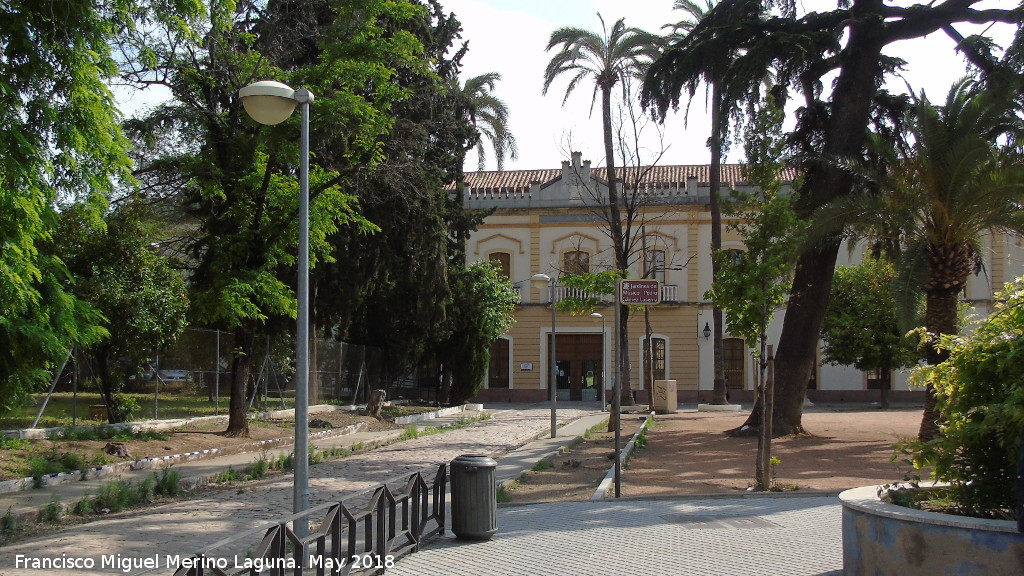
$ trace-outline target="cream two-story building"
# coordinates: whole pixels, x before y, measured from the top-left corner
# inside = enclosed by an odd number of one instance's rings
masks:
[[[596,400],[610,397],[615,349],[613,297],[607,297],[593,312],[576,316],[558,310],[552,323],[551,299],[561,300],[569,291],[557,282],[561,274],[610,269],[613,259],[607,217],[602,209],[608,190],[604,169],[594,167],[577,152],[555,169],[467,173],[464,206],[470,210],[494,210],[467,240],[468,261],[493,260],[520,291],[521,299],[513,328],[492,346],[490,373],[477,398],[486,401],[541,401],[548,398],[552,331],[556,334],[556,384],[560,401]],[[630,278],[653,277],[661,282],[661,303],[648,308],[648,315],[635,311],[629,317],[631,384],[638,401],[646,401],[653,380],[675,379],[680,401],[708,400],[713,380],[711,303],[703,298],[712,281],[710,246],[709,165],[677,165],[673,166],[627,167],[618,173],[620,193],[635,204],[634,217],[626,220],[632,242]],[[997,235],[986,240],[983,273],[971,278],[965,297],[982,315],[991,309],[993,291],[1024,271],[1024,249],[1020,238]],[[849,367],[824,365],[816,368],[809,386],[812,401],[864,401],[877,399],[877,378]],[[726,376],[732,400],[750,399],[755,377],[754,364],[745,341],[728,334],[723,334]],[[750,189],[743,179],[741,164],[722,166],[722,191]],[[769,342],[777,342],[785,308],[776,311],[769,333]],[[744,250],[742,239],[725,229],[722,248]],[[554,278],[554,286],[539,286],[530,279],[538,273]],[[897,376],[895,400],[907,389],[905,376]],[[844,249],[840,264],[848,263],[850,257]],[[649,323],[651,335],[649,348],[646,344]]]

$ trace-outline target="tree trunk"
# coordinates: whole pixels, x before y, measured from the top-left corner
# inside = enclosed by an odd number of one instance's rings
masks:
[[[929,339],[926,348],[926,360],[928,364],[934,366],[948,359],[948,352],[937,348],[938,339],[942,334],[957,334],[957,310],[959,298],[960,285],[958,283],[949,288],[937,287],[926,292],[926,304],[925,321]],[[923,415],[919,431],[919,440],[925,442],[940,436],[939,420],[940,416],[936,409],[936,399],[933,388],[930,384],[926,387],[926,395]]]
[[[381,411],[386,399],[386,391],[382,389],[376,389],[373,392],[365,410],[365,415],[381,420],[382,418]]]
[[[235,347],[233,352],[229,408],[229,420],[225,435],[234,436],[249,437],[249,431],[247,415],[246,394],[247,384],[250,379],[255,338],[255,325],[251,322],[242,322],[235,330]]]
[[[603,133],[608,181],[608,213],[609,234],[613,247],[616,269],[626,271],[629,266],[629,244],[623,230],[620,206],[620,197],[618,192],[613,141],[613,132],[611,120],[611,90],[614,85],[601,85]],[[619,382],[620,398],[623,405],[634,405],[631,384],[631,371],[629,356],[628,306],[620,306],[620,322],[617,347],[619,362]]]
[[[808,383],[817,355],[817,347],[830,292],[840,241],[822,241],[818,248],[808,250],[798,258],[788,305],[775,359],[776,390],[773,432],[776,436],[803,432],[802,409]],[[864,3],[862,16],[849,24],[848,41],[839,56],[840,69],[833,86],[829,116],[810,108],[804,122],[823,131],[823,146],[809,147],[804,152],[831,158],[850,158],[859,155],[866,139],[872,104],[882,76],[881,51],[886,42],[884,18],[866,12],[882,9],[879,1],[875,7]],[[851,177],[831,161],[806,164],[806,173],[796,206],[801,216],[808,217],[817,208],[834,198],[849,194],[854,187]],[[756,429],[761,406],[758,402],[745,425]]]
[[[772,423],[773,435],[780,436],[805,432],[802,426],[802,410],[808,384],[816,356],[818,342],[831,287],[835,263],[840,244],[836,241],[821,251],[809,251],[799,258],[777,352],[775,356],[775,399]],[[741,427],[729,432],[734,435],[751,435],[758,432],[762,403],[760,397],[755,403],[754,409]]]
[[[880,409],[890,409],[890,391],[892,387],[892,368],[886,368],[882,370],[880,386]]]
[[[99,383],[99,391],[102,399],[107,409],[107,415],[108,423],[113,424],[119,423],[124,421],[124,415],[114,396],[118,388],[110,369],[109,358],[110,354],[109,347],[103,346],[97,352],[95,356],[97,364],[97,368]]]
[[[709,206],[711,218],[711,249],[713,254],[722,248],[722,232],[720,199],[722,126],[721,119],[721,98],[719,82],[712,82],[711,134],[710,145],[711,158],[709,182]],[[728,404],[724,365],[723,336],[724,324],[722,311],[714,304],[712,310],[713,334],[713,390],[711,404],[723,405]],[[719,266],[716,260],[712,258],[712,282],[716,281],[720,273]]]

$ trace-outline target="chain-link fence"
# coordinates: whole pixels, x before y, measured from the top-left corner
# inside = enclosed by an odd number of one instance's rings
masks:
[[[200,396],[204,395],[221,409],[226,409],[231,386],[234,337],[233,332],[191,328],[166,349],[153,355],[150,361],[141,367],[127,366],[125,360],[117,364],[118,373],[127,374],[124,391],[135,393],[168,393]],[[349,344],[332,339],[313,339],[310,348],[310,403],[364,404],[373,389],[388,387],[382,367],[382,354],[380,348]],[[257,339],[246,395],[248,405],[253,409],[273,409],[284,405],[295,395],[294,339],[263,337]],[[89,381],[97,377],[97,371],[88,357],[83,354],[69,354],[69,358],[55,384],[57,391],[71,391],[80,381],[87,389]]]

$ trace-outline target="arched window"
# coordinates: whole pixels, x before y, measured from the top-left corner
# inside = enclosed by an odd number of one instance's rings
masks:
[[[567,274],[580,275],[590,272],[590,254],[587,252],[576,250],[563,253],[563,262],[562,271]]]

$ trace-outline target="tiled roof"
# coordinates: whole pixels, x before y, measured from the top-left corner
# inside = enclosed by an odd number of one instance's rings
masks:
[[[542,187],[559,179],[562,175],[561,169],[547,169],[545,170],[520,170],[469,172],[465,174],[466,184],[473,190],[485,190],[511,192],[528,192],[533,183],[539,183]],[[663,166],[628,167],[618,170],[618,179],[631,185],[637,181],[637,174],[640,173],[640,181],[648,186],[676,188],[681,186],[689,179],[694,179],[705,185],[709,181],[710,165],[667,165]],[[733,187],[745,182],[742,164],[723,164],[721,168],[721,179],[724,186]],[[606,168],[595,168],[591,170],[594,177],[606,181]],[[784,181],[792,181],[796,173],[795,169],[785,168],[782,175]]]
[[[480,172],[466,172],[465,177],[468,186],[473,189],[489,189],[528,190],[533,183],[545,184],[561,177],[561,169],[548,169],[545,170],[484,171]]]

